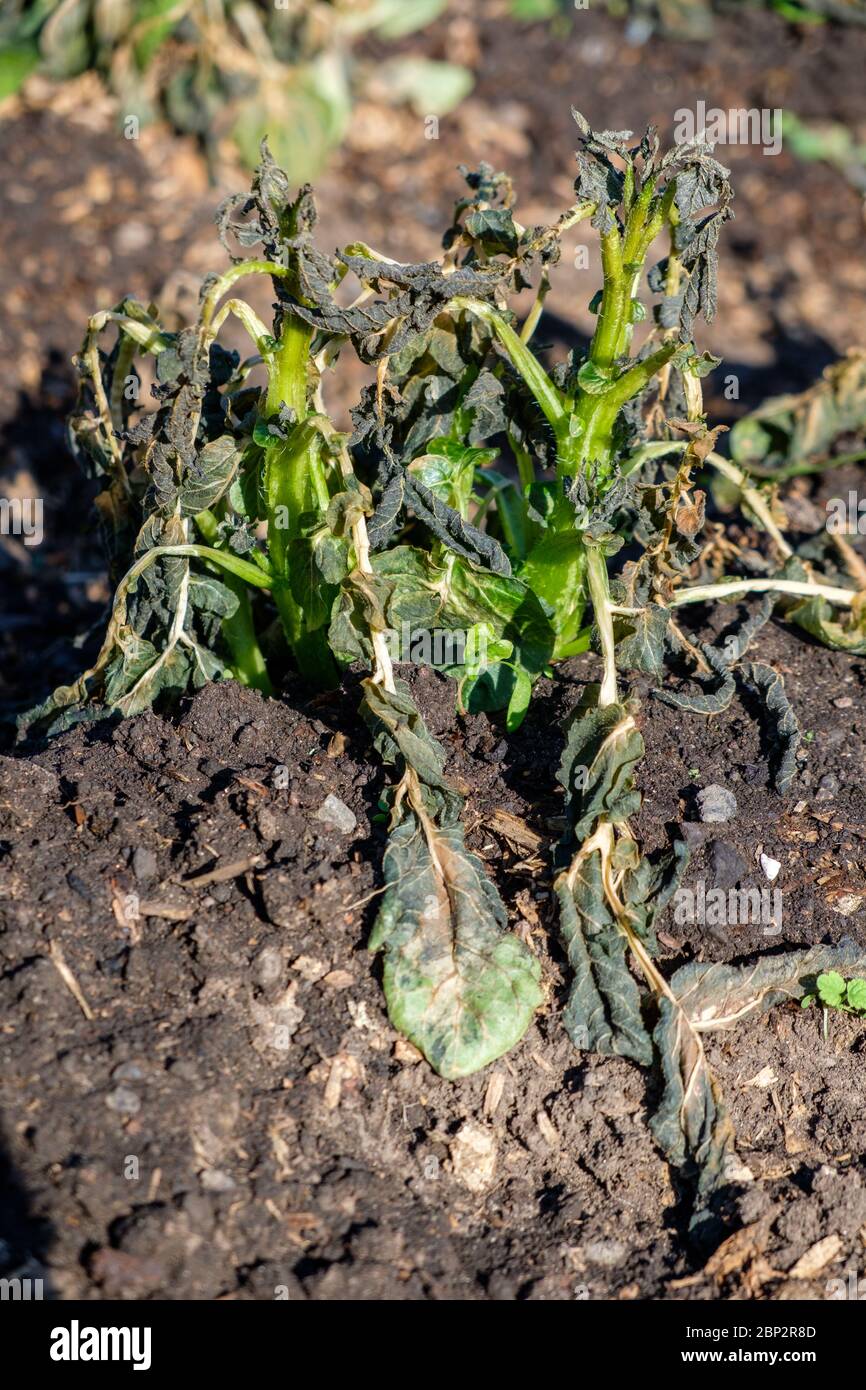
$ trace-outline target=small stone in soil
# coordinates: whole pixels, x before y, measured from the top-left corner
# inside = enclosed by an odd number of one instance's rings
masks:
[[[280,979],[283,969],[283,958],[281,953],[276,947],[268,946],[259,953],[255,961],[255,970],[257,981],[261,986],[266,987],[274,984]]]
[[[623,1262],[628,1252],[626,1246],[616,1239],[606,1239],[602,1238],[585,1242],[580,1247],[580,1251],[589,1262],[608,1268],[615,1268]]]
[[[737,815],[737,799],[730,790],[717,784],[712,784],[698,792],[697,801],[701,821],[705,823],[716,823],[728,821]]]
[[[120,1115],[134,1115],[141,1109],[141,1101],[137,1094],[129,1088],[124,1086],[119,1086],[106,1097],[106,1105]]]
[[[683,821],[679,827],[682,837],[690,849],[695,849],[702,845],[708,833],[700,823],[695,822]]]
[[[734,847],[723,840],[713,840],[709,845],[709,865],[714,887],[728,889],[734,887],[747,872],[747,865]]]
[[[822,802],[833,800],[838,790],[838,779],[831,773],[825,773],[820,780],[814,798],[815,802]]]
[[[152,850],[142,846],[137,846],[133,852],[131,864],[135,878],[141,882],[151,882],[157,874],[157,859],[155,854]]]
[[[200,1178],[203,1189],[208,1192],[221,1193],[233,1190],[236,1185],[232,1177],[224,1171],[219,1169],[210,1168],[202,1170]]]
[[[134,1082],[144,1080],[144,1072],[140,1064],[134,1061],[126,1061],[114,1068],[111,1074],[113,1080],[120,1082]]]
[[[761,852],[760,857],[761,868],[770,882],[774,882],[781,869],[781,863]]]
[[[357,828],[357,818],[348,806],[338,797],[331,792],[315,814],[315,818],[345,834],[352,834]]]

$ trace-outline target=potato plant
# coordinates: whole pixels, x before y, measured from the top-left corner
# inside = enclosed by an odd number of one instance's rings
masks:
[[[104,642],[90,668],[24,719],[24,727],[53,733],[80,719],[135,714],[214,679],[233,678],[271,695],[285,654],[311,686],[328,687],[350,666],[360,673],[363,717],[390,778],[383,896],[369,946],[382,952],[389,1016],[447,1079],[474,1073],[520,1040],[543,998],[538,960],[508,925],[502,898],[464,841],[461,798],[444,775],[444,751],[428,731],[394,659],[394,632],[447,630],[466,640],[432,662],[454,679],[462,707],[498,711],[516,737],[539,676],[576,652],[595,650],[601,664],[562,737],[566,830],[555,852],[560,930],[574,977],[563,1020],[576,1045],[661,1067],[663,1085],[653,1131],[671,1161],[696,1175],[700,1211],[717,1185],[743,1175],[723,1100],[705,1059],[702,1036],[784,999],[803,997],[816,975],[864,969],[857,947],[820,947],[734,965],[688,964],[667,980],[656,963],[655,925],[688,860],[684,840],[650,861],[632,832],[643,743],[638,704],[621,693],[621,671],[649,673],[658,697],[705,716],[727,707],[741,685],[758,695],[774,752],[770,772],[781,795],[795,776],[799,728],[778,672],[750,654],[764,624],[777,614],[831,647],[866,652],[860,566],[845,541],[825,535],[795,553],[778,526],[772,483],[750,477],[749,449],[784,473],[786,429],[805,468],[817,411],[797,398],[739,428],[736,462],[721,455],[703,409],[701,380],[717,361],[694,347],[695,322],[716,312],[717,244],[732,210],[729,174],[701,140],[662,152],[656,132],[595,131],[575,112],[580,137],[574,201],[550,227],[522,226],[510,181],[487,165],[469,172],[438,261],[400,264],[358,240],[330,256],[315,247],[315,207],[309,187],[296,193],[265,147],[249,193],[223,203],[217,221],[233,264],[204,281],[197,322],[170,333],[153,307],[127,300],[92,317],[79,358],[80,398],[69,432],[84,468],[100,485],[97,503],[116,589]],[[600,235],[603,282],[591,303],[597,322],[589,348],[549,368],[531,346],[566,230],[586,218]],[[697,484],[707,474],[734,493],[753,524],[754,544],[737,546],[705,528],[705,493]],[[347,434],[328,415],[328,383],[348,350],[372,368]],[[681,628],[683,608],[723,601],[734,621],[723,642],[704,643]],[[269,276],[276,301],[268,324],[236,292],[247,276]],[[244,360],[219,341],[229,315],[241,322],[252,348]],[[132,389],[152,358],[155,409],[143,412]],[[822,384],[823,447],[838,403],[832,377]],[[534,303],[520,322],[514,297],[534,284]],[[760,448],[767,419],[774,419],[773,448]]]

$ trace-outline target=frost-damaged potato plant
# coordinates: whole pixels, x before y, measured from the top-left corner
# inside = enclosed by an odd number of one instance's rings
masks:
[[[563,739],[567,830],[556,852],[561,931],[574,976],[564,1021],[576,1045],[660,1065],[664,1081],[654,1131],[671,1162],[697,1173],[701,1199],[739,1173],[730,1124],[704,1054],[703,1035],[786,998],[801,998],[817,974],[863,969],[855,948],[821,948],[737,965],[686,965],[667,980],[656,965],[655,925],[687,861],[681,841],[652,862],[642,855],[630,824],[641,802],[634,775],[644,752],[638,705],[620,695],[620,670],[649,673],[657,696],[707,716],[726,707],[743,684],[758,696],[775,750],[771,773],[780,794],[792,782],[799,731],[779,674],[749,651],[774,611],[833,647],[866,651],[866,619],[856,559],[840,537],[795,554],[777,525],[772,484],[749,479],[748,466],[722,457],[704,417],[700,381],[716,361],[693,346],[695,319],[715,312],[718,237],[732,211],[728,172],[700,140],[662,153],[655,133],[595,132],[576,114],[580,135],[575,201],[552,226],[526,228],[515,219],[511,182],[487,166],[470,173],[438,262],[399,264],[358,241],[327,257],[314,244],[315,211],[309,188],[295,195],[265,150],[249,197],[228,200],[218,217],[234,265],[204,283],[197,323],[168,333],[152,309],[128,300],[92,318],[80,357],[81,399],[70,429],[78,454],[103,487],[97,499],[117,586],[107,634],[92,667],[28,718],[49,732],[100,713],[137,714],[158,699],[227,675],[270,693],[278,645],[273,614],[297,669],[313,684],[329,685],[349,663],[362,664],[362,710],[384,763],[393,769],[384,894],[370,945],[382,951],[389,1015],[446,1078],[470,1074],[520,1039],[542,997],[536,958],[506,927],[505,905],[462,836],[462,800],[443,775],[444,757],[394,667],[394,633],[444,631],[464,640],[424,658],[454,677],[463,708],[504,710],[507,729],[518,730],[538,677],[554,663],[591,647],[601,655],[601,682],[587,688]],[[589,348],[548,371],[531,346],[565,230],[588,218],[599,233],[604,284],[591,302],[597,323]],[[737,496],[762,540],[746,549],[707,525],[696,475],[708,471]],[[326,407],[327,379],[348,347],[373,369],[348,435],[336,430]],[[679,624],[685,606],[753,595],[760,601],[714,646],[689,637]],[[801,465],[839,403],[832,398],[817,429],[814,405],[794,400],[762,427],[798,440]],[[270,276],[276,300],[273,322],[265,325],[234,287],[247,275]],[[129,397],[143,354],[154,358],[156,410],[144,414]],[[239,319],[255,350],[243,361],[218,341],[227,316]],[[536,298],[521,324],[509,306],[533,282]],[[650,320],[640,293],[645,277],[655,302]],[[646,271],[651,250],[662,237],[666,254]]]

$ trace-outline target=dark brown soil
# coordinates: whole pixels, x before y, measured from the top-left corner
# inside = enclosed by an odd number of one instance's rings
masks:
[[[430,672],[406,668],[431,729],[446,743],[451,778],[468,792],[469,837],[542,961],[549,1001],[521,1046],[484,1074],[458,1084],[440,1081],[387,1024],[376,963],[364,951],[379,882],[381,774],[355,715],[353,683],[332,698],[266,700],[232,685],[207,688],[171,720],[149,715],[114,726],[78,727],[29,759],[9,757],[0,766],[5,1133],[18,1200],[10,1263],[37,1260],[60,1297],[277,1297],[350,1298],[823,1297],[826,1281],[859,1261],[866,1218],[866,1127],[862,1104],[863,1024],[834,1016],[825,1043],[819,1016],[786,1005],[709,1048],[739,1129],[741,1154],[757,1178],[720,1215],[708,1246],[688,1240],[689,1193],[661,1159],[646,1125],[656,1080],[630,1063],[579,1054],[557,1018],[566,979],[552,921],[547,850],[560,808],[550,786],[563,718],[580,696],[578,668],[543,684],[525,732],[508,742],[487,715],[458,720],[448,684]],[[731,959],[796,943],[866,938],[861,909],[843,917],[837,906],[864,892],[866,805],[858,777],[866,749],[860,670],[775,628],[764,651],[785,672],[805,727],[813,730],[787,810],[770,790],[759,732],[740,705],[708,724],[647,698],[641,715],[648,746],[639,829],[650,850],[690,810],[697,786],[718,780],[736,791],[738,817],[713,830],[744,858],[751,883],[761,847],[782,861],[783,931],[768,942],[759,926],[715,932],[664,924],[666,968],[687,959]],[[810,1280],[786,1275],[808,1248],[834,1235],[834,1257]],[[348,836],[315,817],[329,792],[339,796],[358,818]],[[708,1249],[743,1224],[754,1228],[748,1248],[704,1269]],[[466,1156],[477,1133],[495,1149],[495,1171],[486,1186]],[[826,715],[843,690],[854,703],[837,723]],[[230,877],[197,885],[194,876],[227,867]],[[699,847],[685,883],[706,875]],[[815,788],[831,777],[839,791],[822,800]],[[499,811],[518,818],[503,831]]]
[[[562,809],[553,784],[564,720],[596,668],[586,657],[541,684],[524,731],[507,741],[497,718],[457,718],[452,689],[432,673],[407,669],[426,720],[448,749],[450,777],[467,793],[469,836],[541,961],[549,999],[521,1046],[482,1075],[457,1084],[440,1081],[387,1024],[377,966],[365,950],[380,881],[382,773],[357,717],[352,677],[335,697],[311,700],[298,686],[272,702],[234,686],[211,687],[169,715],[75,729],[45,748],[12,750],[0,762],[0,1012],[7,1222],[0,1271],[41,1271],[60,1298],[825,1298],[828,1280],[861,1270],[866,1232],[866,1123],[862,1099],[864,1024],[834,1015],[824,1040],[820,1015],[785,1005],[708,1045],[755,1181],[729,1197],[700,1243],[689,1235],[690,1189],[665,1165],[647,1127],[658,1080],[629,1063],[576,1052],[558,1021],[567,981],[552,914],[549,851]],[[170,315],[213,261],[212,190],[191,147],[145,131],[139,148],[117,138],[95,93],[25,104],[4,129],[10,194],[0,213],[0,235],[15,277],[5,296],[0,461],[3,488],[46,498],[46,544],[33,552],[5,539],[0,547],[0,709],[7,717],[80,666],[68,639],[99,620],[106,595],[84,491],[64,446],[63,417],[72,400],[71,354],[89,312],[129,293],[158,297]],[[366,104],[355,114],[348,148],[321,187],[324,246],[360,233],[401,260],[433,253],[458,185],[455,164],[486,158],[515,172],[525,221],[544,220],[570,196],[570,101],[600,125],[669,125],[678,106],[786,106],[801,116],[860,122],[866,32],[795,31],[764,15],[719,21],[713,49],[663,42],[617,51],[622,31],[600,12],[582,12],[569,31],[508,28],[500,4],[469,6],[425,40],[432,55],[480,62],[475,96],[427,143],[419,119]],[[807,738],[792,793],[784,802],[768,788],[769,743],[747,702],[708,722],[667,708],[636,681],[647,748],[638,831],[651,852],[679,825],[694,849],[685,885],[711,884],[721,856],[742,860],[741,886],[764,886],[760,853],[781,861],[782,931],[663,922],[663,968],[851,937],[866,944],[866,709],[863,665],[772,626],[760,653],[783,673]],[[862,201],[834,170],[733,148],[738,216],[723,250],[720,319],[704,340],[740,379],[740,402],[712,399],[714,419],[811,382],[825,363],[865,337]],[[587,331],[593,269],[578,284],[562,278],[541,336],[569,345]],[[713,782],[735,791],[738,815],[719,827],[696,821],[696,792]],[[328,793],[352,808],[358,827],[345,835],[316,817]],[[472,1153],[496,1154],[487,1183]]]

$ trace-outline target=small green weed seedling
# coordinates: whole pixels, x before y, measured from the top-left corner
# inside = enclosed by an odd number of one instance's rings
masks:
[[[844,977],[836,971],[828,971],[818,976],[815,982],[815,990],[803,996],[801,1006],[806,1009],[817,1003],[823,1007],[823,1030],[825,1041],[827,1037],[829,1010],[833,1009],[862,1017],[866,1016],[866,979],[854,978],[846,981]]]

